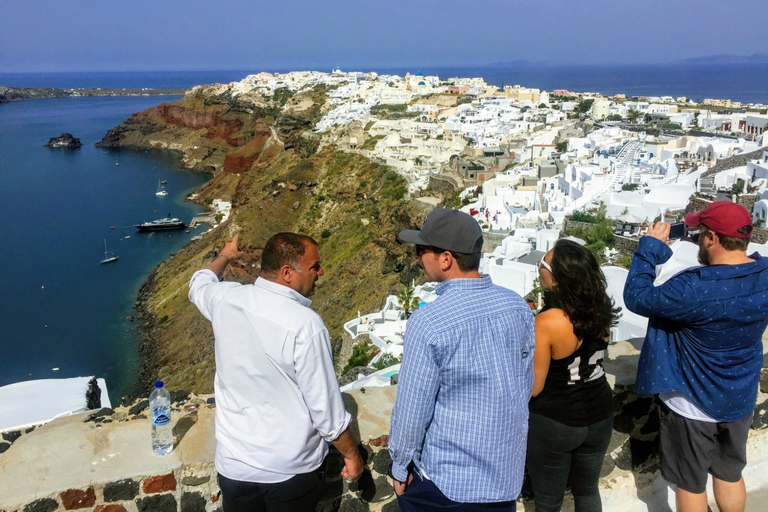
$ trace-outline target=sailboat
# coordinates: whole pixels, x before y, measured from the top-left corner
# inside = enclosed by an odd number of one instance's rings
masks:
[[[104,245],[105,249],[104,253],[105,257],[104,259],[100,261],[100,264],[104,264],[108,263],[115,262],[118,260],[118,256],[115,256],[115,255],[108,252],[107,248],[106,239],[104,239]]]
[[[167,196],[167,192],[164,187],[161,181],[159,179],[158,186],[156,193],[156,196]]]

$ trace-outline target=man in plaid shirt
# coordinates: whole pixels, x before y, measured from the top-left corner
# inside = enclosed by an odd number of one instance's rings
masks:
[[[483,241],[482,231],[473,217],[459,211],[438,209],[430,213],[420,229],[400,231],[399,241],[415,244],[415,257],[420,260],[427,280],[438,282],[436,300],[416,311],[408,321],[396,400],[392,416],[390,451],[393,461],[392,473],[400,507],[404,512],[448,508],[455,510],[513,510],[522,485],[528,420],[528,404],[533,382],[534,321],[528,304],[515,292],[495,285],[478,271]]]

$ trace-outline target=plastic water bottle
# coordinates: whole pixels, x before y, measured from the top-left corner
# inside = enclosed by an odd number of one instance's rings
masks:
[[[169,453],[173,450],[173,436],[171,420],[170,398],[170,394],[163,386],[163,381],[157,381],[154,389],[150,395],[149,400],[149,405],[151,413],[152,428],[151,433],[151,443],[153,452],[158,455],[165,455]]]

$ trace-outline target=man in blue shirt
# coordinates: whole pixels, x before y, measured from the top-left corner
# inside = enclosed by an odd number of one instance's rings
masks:
[[[661,472],[666,480],[676,485],[677,511],[707,511],[706,485],[708,474],[712,474],[715,499],[721,511],[744,511],[747,491],[741,473],[746,464],[746,442],[756,398],[762,362],[762,335],[768,323],[768,261],[756,253],[750,256],[746,252],[752,229],[751,215],[741,206],[727,201],[713,202],[706,210],[686,215],[685,224],[698,231],[691,237],[699,244],[699,261],[703,266],[685,270],[658,286],[654,286],[655,268],[670,258],[672,251],[666,244],[671,225],[662,222],[651,224],[633,259],[624,292],[624,300],[628,309],[649,318],[649,324],[638,365],[636,388],[639,393],[658,394],[662,402],[660,436]]]
[[[495,285],[478,271],[483,241],[482,231],[473,217],[459,211],[438,209],[429,214],[420,230],[400,231],[399,241],[415,244],[415,257],[420,260],[426,279],[438,282],[436,300],[413,313],[408,322],[404,342],[404,351],[392,421],[389,449],[392,456],[394,485],[400,507],[404,512],[445,508],[453,510],[513,510],[522,485],[528,420],[528,401],[532,392],[534,339],[533,316],[524,300],[515,292]]]

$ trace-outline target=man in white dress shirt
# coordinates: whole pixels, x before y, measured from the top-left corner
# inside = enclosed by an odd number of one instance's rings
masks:
[[[216,402],[215,420],[217,445],[215,459],[225,512],[268,511],[313,511],[319,499],[329,441],[337,448],[344,458],[343,478],[358,480],[363,468],[356,441],[348,428],[351,417],[344,407],[334,371],[328,331],[319,315],[309,308],[317,279],[323,274],[316,242],[310,237],[292,233],[278,233],[267,242],[262,253],[261,276],[251,285],[219,281],[219,277],[230,262],[242,256],[236,235],[209,266],[193,274],[190,285],[189,298],[212,324],[215,336],[216,373],[214,383]]]

